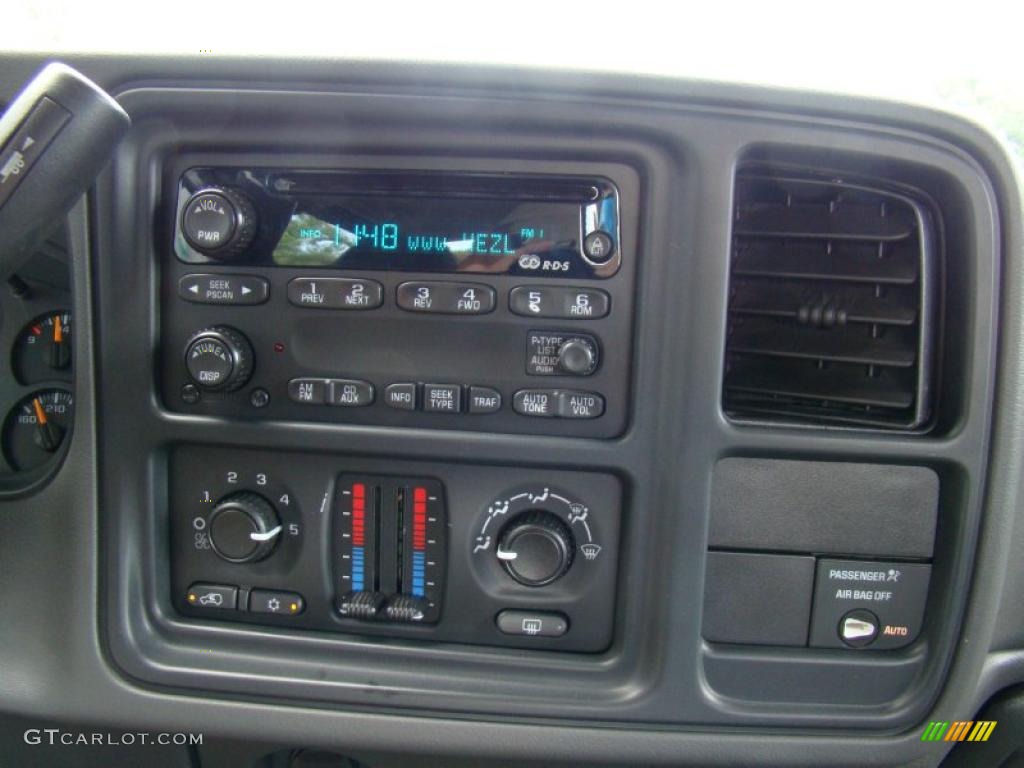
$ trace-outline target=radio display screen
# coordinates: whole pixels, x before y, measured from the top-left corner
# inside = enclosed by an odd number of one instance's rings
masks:
[[[556,265],[546,270],[572,272],[580,253],[581,205],[569,202],[450,198],[385,195],[295,196],[292,213],[272,252],[273,262],[280,266],[454,272],[483,272],[502,273],[545,261]]]

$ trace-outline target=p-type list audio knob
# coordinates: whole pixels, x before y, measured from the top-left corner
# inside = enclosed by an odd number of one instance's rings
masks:
[[[501,532],[496,552],[497,557],[508,574],[519,583],[527,586],[538,587],[552,583],[566,573],[572,564],[575,547],[574,535],[558,516],[544,510],[530,510],[512,520]]]
[[[209,188],[197,192],[189,198],[181,214],[181,231],[189,245],[197,251],[214,259],[228,261],[240,256],[252,242],[256,228],[256,216],[254,207],[246,196],[230,188]]]
[[[274,508],[263,496],[250,492],[239,492],[226,497],[217,504],[210,516],[209,522],[210,542],[215,553],[228,562],[237,563],[250,563],[265,559],[273,550],[283,529]]]
[[[226,326],[215,326],[195,332],[186,345],[185,361],[188,374],[199,387],[209,391],[232,391],[244,385],[252,374],[254,358],[251,344],[241,332]]]
[[[562,372],[577,376],[586,376],[592,373],[596,369],[598,361],[598,349],[591,339],[583,337],[569,337],[558,347],[558,365]]]

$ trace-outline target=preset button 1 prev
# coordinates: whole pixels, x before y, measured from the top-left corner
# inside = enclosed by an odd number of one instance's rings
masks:
[[[295,306],[322,309],[367,310],[379,307],[383,304],[383,285],[373,280],[358,278],[314,278],[300,277],[290,281],[287,289],[289,302]]]

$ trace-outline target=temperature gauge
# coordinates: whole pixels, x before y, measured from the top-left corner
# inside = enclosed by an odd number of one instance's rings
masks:
[[[71,379],[71,338],[72,326],[70,313],[65,311],[55,311],[34,319],[20,334],[15,345],[13,360],[13,367],[15,375],[22,384],[29,384],[57,379]]]
[[[47,462],[59,449],[71,424],[73,415],[73,396],[69,391],[58,389],[49,389],[35,392],[20,402],[9,414],[4,425],[3,438],[3,448],[5,456],[15,471],[26,471],[37,467]]]

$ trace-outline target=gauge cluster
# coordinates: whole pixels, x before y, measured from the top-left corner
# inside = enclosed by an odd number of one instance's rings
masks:
[[[0,495],[17,494],[46,481],[60,463],[73,422],[74,406],[73,375],[73,317],[70,311],[70,274],[64,228],[58,228],[8,281],[8,288],[0,297],[2,316],[0,339],[4,351],[0,373],[0,413],[4,414],[0,438]]]

